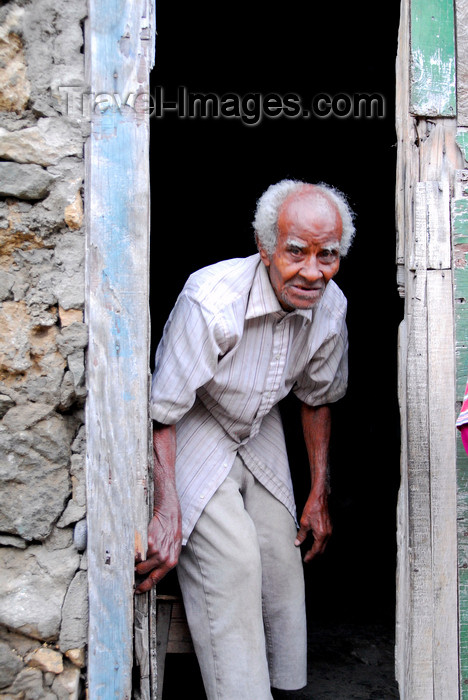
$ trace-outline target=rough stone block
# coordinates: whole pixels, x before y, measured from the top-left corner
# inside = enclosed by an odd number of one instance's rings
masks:
[[[29,353],[30,348],[29,329],[29,314],[24,302],[18,302],[6,301],[0,310],[0,368],[4,368],[14,373],[26,371],[31,365],[31,361]]]
[[[37,423],[38,413],[34,413],[35,405],[15,406],[8,412],[0,425],[0,530],[6,533],[18,535],[27,540],[43,540],[50,534],[53,523],[60,517],[70,493],[69,464],[69,447],[71,439],[71,429],[66,420],[60,416],[54,414]],[[51,407],[41,406],[38,410],[51,413]],[[25,429],[32,424],[31,429]],[[27,415],[22,414],[23,409]]]
[[[65,652],[65,656],[78,668],[83,668],[86,663],[86,657],[84,648],[80,648],[78,649],[70,649]]]
[[[84,170],[83,162],[75,157],[66,157],[56,165],[48,167],[48,171],[54,178],[54,183],[47,199],[42,202],[42,206],[48,211],[53,214],[57,221],[63,222],[72,230],[77,230],[81,227],[83,218],[83,206],[80,192],[83,184]]]
[[[74,500],[70,500],[63,514],[57,523],[58,528],[63,528],[67,526],[83,519],[86,514],[86,507],[78,505]]]
[[[14,680],[16,676],[23,667],[23,663],[21,657],[16,652],[12,650],[6,642],[0,640],[0,688],[4,688],[10,685]]]
[[[67,231],[58,238],[55,246],[54,257],[55,264],[58,268],[51,280],[54,286],[56,296],[60,305],[64,310],[83,308],[84,304],[84,262],[85,246],[83,232]]]
[[[87,3],[83,0],[70,1],[66,0],[35,0],[29,6],[23,25],[27,54],[29,77],[31,81],[31,95],[30,102],[35,113],[51,113],[56,110],[65,111],[59,91],[60,86],[76,85],[84,82],[84,55],[81,51],[83,36],[81,21],[87,16]],[[53,30],[53,40],[44,41],[43,37],[51,34]]]
[[[80,350],[86,347],[88,343],[88,328],[86,324],[75,322],[63,329],[57,339],[57,345],[62,355],[66,357],[77,350]],[[79,358],[75,358],[75,364],[79,364],[76,361]]]
[[[51,689],[56,695],[57,700],[78,700],[79,695],[80,677],[80,669],[74,666],[70,666],[69,668],[64,669],[63,673],[56,677]]]
[[[75,387],[83,386],[84,382],[85,374],[85,369],[84,350],[79,350],[69,354],[67,359],[69,368],[73,376],[74,383]],[[87,333],[86,338],[87,340]]]
[[[72,444],[71,449],[72,453],[84,454],[86,446],[86,430],[85,425],[81,425]]]
[[[0,371],[3,370],[4,379],[10,387],[21,392],[29,401],[39,404],[48,403],[52,408],[60,403],[60,389],[66,364],[57,351],[56,339],[59,328],[55,325],[57,316],[56,309],[42,309],[34,307],[28,307],[25,301],[15,302],[6,300],[0,309]]]
[[[31,165],[20,164],[13,162],[0,162],[0,196],[11,197],[28,200],[40,200],[47,196],[53,177],[45,170],[38,165],[30,164]]]
[[[3,418],[3,417],[8,410],[13,407],[15,403],[13,399],[12,399],[8,396],[4,394],[0,394],[0,419]]]
[[[12,274],[3,270],[1,271],[0,278],[0,301],[3,301],[11,296],[12,292],[13,285],[15,281],[15,276]]]
[[[68,410],[72,406],[76,399],[75,389],[75,385],[73,375],[70,371],[66,371],[64,375],[60,388],[60,402],[59,406],[60,410]]]
[[[72,309],[66,310],[59,306],[58,312],[59,314],[60,324],[62,328],[70,325],[75,322],[83,323],[83,309]]]
[[[0,110],[20,112],[27,106],[30,94],[30,83],[27,77],[27,71],[25,54],[21,38],[15,29],[21,25],[25,10],[12,3],[6,16],[0,24]]]
[[[14,696],[19,697],[25,700],[44,700],[44,692],[42,676],[42,672],[38,669],[24,668],[18,675],[8,690]]]
[[[79,565],[79,557],[73,545],[65,549],[55,550],[48,550],[45,545],[32,545],[25,552],[11,548],[0,548],[0,622],[9,628],[43,641],[52,641],[58,638],[62,614],[62,608],[67,590]]]
[[[33,668],[37,668],[44,672],[48,672],[56,674],[63,672],[63,657],[61,653],[53,649],[46,647],[40,647],[29,654],[24,658],[27,665]]]
[[[37,403],[29,403],[12,407],[3,418],[2,426],[7,428],[12,432],[24,431],[44,419],[51,415],[54,408],[47,404]]]
[[[65,222],[69,227],[71,229],[75,230],[80,229],[83,223],[83,205],[82,198],[80,192],[77,192],[76,196],[74,201],[65,208],[64,216]]]
[[[85,551],[87,544],[87,527],[86,518],[77,522],[74,529],[74,542],[75,546],[78,551]],[[83,564],[83,559],[81,563],[81,567],[83,570],[86,568]]]
[[[10,131],[0,126],[0,157],[20,163],[30,163],[45,166],[51,165],[68,156],[82,157],[83,141],[79,128],[62,118],[43,118],[38,120],[37,125],[14,131]]]
[[[88,601],[87,572],[78,570],[67,592],[63,606],[62,617],[62,621],[59,640],[59,647],[62,652],[68,651],[70,649],[82,648],[86,645],[88,624]]]
[[[25,541],[21,538],[17,536],[11,535],[0,535],[0,546],[9,546],[16,547],[20,549],[25,549],[27,545]]]
[[[13,649],[19,656],[23,658],[33,650],[39,648],[41,644],[39,641],[7,629],[0,625],[0,639],[8,645],[10,649]]]

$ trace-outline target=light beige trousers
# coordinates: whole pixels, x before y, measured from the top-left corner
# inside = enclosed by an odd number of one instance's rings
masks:
[[[201,671],[208,700],[272,700],[270,686],[288,691],[306,686],[306,627],[303,572],[300,551],[293,545],[297,532],[294,520],[288,510],[257,481],[238,456],[228,476],[207,505],[181,554],[178,574],[188,621]]]

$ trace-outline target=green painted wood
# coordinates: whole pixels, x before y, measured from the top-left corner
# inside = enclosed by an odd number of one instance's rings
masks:
[[[457,459],[458,521],[458,576],[459,598],[459,649],[460,677],[460,694],[461,700],[467,700],[468,696],[468,501],[468,459],[459,436],[457,436]]]
[[[468,244],[468,199],[456,199],[452,201],[453,223],[452,229],[453,235],[453,245],[456,246],[460,244]]]
[[[456,141],[463,155],[466,162],[468,162],[468,131],[458,131],[456,138]]]
[[[410,113],[421,116],[456,116],[455,50],[454,13],[453,0],[411,0],[411,34],[410,73]]]
[[[455,335],[456,339],[456,398],[458,403],[462,401],[468,376],[468,198],[452,200],[452,228],[454,259],[456,261],[454,268]],[[458,539],[458,585],[459,607],[459,653],[460,675],[460,700],[468,700],[468,459],[459,435],[457,435],[457,517]]]
[[[458,263],[454,266],[454,290],[455,312],[456,344],[456,395],[457,401],[462,401],[468,376],[468,198],[466,199],[456,199],[452,201],[452,229],[453,249]]]

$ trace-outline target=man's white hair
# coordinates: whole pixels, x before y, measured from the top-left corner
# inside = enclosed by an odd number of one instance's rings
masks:
[[[260,197],[257,204],[253,225],[257,240],[269,256],[273,255],[277,242],[278,231],[277,224],[279,212],[282,205],[290,195],[301,190],[309,184],[298,180],[285,179],[269,187]],[[355,234],[354,219],[354,214],[350,207],[344,194],[335,188],[324,183],[318,183],[315,187],[322,192],[336,205],[342,221],[342,236],[340,244],[340,256],[344,257],[349,249]]]

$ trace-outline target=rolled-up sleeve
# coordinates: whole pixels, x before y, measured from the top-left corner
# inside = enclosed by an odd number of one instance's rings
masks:
[[[190,410],[195,401],[197,390],[214,376],[221,351],[223,331],[213,316],[182,291],[166,324],[163,335],[156,352],[155,367],[152,378],[151,401],[151,419],[167,425],[175,424]]]
[[[346,324],[343,319],[342,325],[329,335],[314,354],[296,383],[294,392],[300,400],[311,406],[323,405],[337,401],[345,395],[348,381],[348,337]]]

